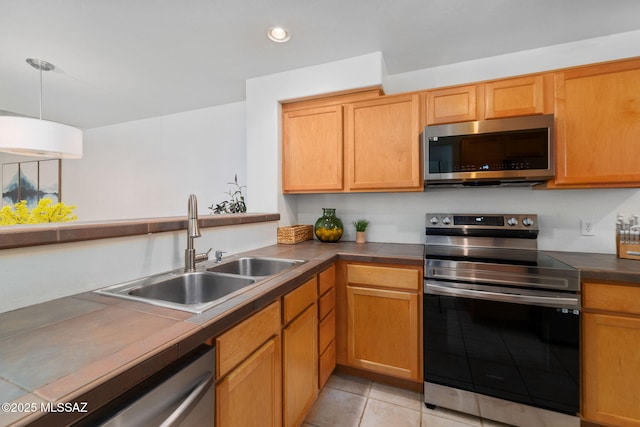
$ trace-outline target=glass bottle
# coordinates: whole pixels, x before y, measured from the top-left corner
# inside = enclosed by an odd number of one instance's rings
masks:
[[[327,242],[335,242],[339,241],[343,233],[343,223],[335,214],[336,209],[332,208],[323,208],[323,215],[315,222],[314,229],[314,234],[320,241]]]

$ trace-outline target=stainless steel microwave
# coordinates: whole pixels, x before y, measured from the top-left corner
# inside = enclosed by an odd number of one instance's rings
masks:
[[[554,177],[555,171],[554,115],[536,115],[531,116],[497,119],[441,125],[426,126],[423,133],[424,148],[425,186],[474,186],[527,185],[542,182]]]

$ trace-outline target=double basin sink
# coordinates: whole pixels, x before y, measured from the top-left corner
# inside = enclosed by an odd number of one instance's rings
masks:
[[[307,261],[300,260],[259,257],[243,257],[206,267],[204,271],[186,272],[172,272],[155,275],[100,289],[97,293],[195,313],[200,313],[239,294],[258,282],[289,270]]]

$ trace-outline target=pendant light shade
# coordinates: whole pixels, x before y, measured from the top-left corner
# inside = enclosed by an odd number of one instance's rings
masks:
[[[78,159],[82,157],[83,139],[82,131],[74,127],[50,121],[25,117],[7,116],[0,116],[0,151],[21,155],[51,157],[67,159]]]
[[[29,156],[51,157],[67,159],[77,159],[82,157],[83,135],[80,129],[63,124],[42,119],[42,71],[49,71],[55,69],[53,65],[45,61],[30,58],[26,61],[32,66],[40,71],[40,118],[36,119],[28,117],[12,116],[0,116],[0,151]]]

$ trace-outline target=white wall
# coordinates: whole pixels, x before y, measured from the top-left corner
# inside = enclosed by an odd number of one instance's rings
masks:
[[[246,160],[245,103],[241,102],[86,130],[83,159],[63,161],[63,193],[65,203],[77,205],[76,213],[80,220],[96,220],[186,215],[187,198],[190,193],[197,194],[200,215],[210,213],[207,207],[230,198],[224,193],[233,188],[226,183],[233,181],[235,173],[241,185],[246,185]]]
[[[62,160],[62,200],[67,204],[77,206],[75,213],[81,221],[105,220],[185,215],[188,195],[192,193],[197,194],[200,215],[210,213],[208,206],[230,198],[225,193],[233,188],[229,184],[237,173],[240,185],[246,185],[246,124],[245,103],[241,102],[85,130],[84,137],[83,158],[79,160]],[[0,153],[0,163],[39,160],[35,157],[18,156]],[[252,211],[250,202],[247,208]]]
[[[227,199],[228,184],[237,172],[240,184],[246,184],[246,159],[245,106],[243,102],[86,130],[83,159],[65,160],[62,167],[63,202],[77,205],[76,213],[80,220],[97,220],[186,215],[188,193],[198,195],[200,216],[209,214],[208,205]],[[170,232],[150,235],[4,250],[0,251],[0,313],[5,311],[184,266],[185,232]],[[202,229],[203,236],[195,241],[197,251],[203,252],[210,248],[223,250],[231,254],[271,244],[276,240],[276,222]],[[31,160],[36,158],[0,155],[0,163]],[[254,211],[248,201],[249,211]]]
[[[537,213],[541,231],[537,242],[540,249],[585,252],[615,253],[614,225],[618,211],[628,216],[640,212],[640,191],[632,189],[588,190],[533,190],[529,188],[475,188],[471,189],[430,189],[423,193],[416,193],[332,195],[298,195],[298,223],[303,224],[313,224],[322,213],[322,208],[337,208],[336,215],[345,223],[345,240],[355,240],[355,231],[350,222],[359,218],[369,219],[371,223],[367,230],[367,240],[381,242],[424,243],[425,214],[454,212],[471,213]],[[594,219],[596,236],[580,236],[580,219]]]
[[[381,85],[387,71],[380,51],[371,54],[311,67],[276,74],[248,80],[246,85],[247,111],[247,150],[248,198],[256,209],[268,212],[279,211],[284,224],[295,224],[295,200],[290,198],[285,199],[282,195],[281,184],[281,114],[280,101],[288,100],[326,93]]]
[[[0,255],[0,313],[57,298],[95,289],[146,276],[183,267],[186,244],[186,232],[182,231],[82,242],[1,250]],[[226,256],[272,244],[277,234],[275,221],[239,226],[228,226],[201,229],[202,236],[193,242],[198,253],[213,249],[212,253],[219,249],[227,252]]]
[[[640,192],[636,189],[536,191],[526,188],[507,188],[493,189],[482,188],[478,189],[449,189],[429,190],[424,193],[386,193],[306,195],[283,196],[283,203],[291,212],[281,219],[282,224],[311,224],[321,215],[323,206],[337,208],[337,215],[343,219],[347,233],[344,238],[354,240],[354,231],[350,221],[362,217],[372,220],[367,238],[374,241],[424,243],[425,212],[516,213],[537,213],[542,230],[539,240],[539,248],[552,250],[615,253],[613,228],[616,213],[620,212],[627,216],[640,211]],[[385,92],[389,94],[471,82],[636,56],[640,56],[640,31],[626,33],[439,67],[383,77]],[[251,92],[258,93],[264,89],[270,96],[255,105],[247,90],[248,132],[249,184],[253,184],[252,173],[272,177],[276,176],[279,166],[275,160],[251,169],[262,158],[252,148],[259,143],[250,135],[260,135],[261,140],[269,141],[271,155],[275,152],[279,135],[275,127],[276,101],[316,93],[327,93],[345,89],[344,81],[317,79],[318,74],[323,75],[323,65],[310,70],[296,70],[296,80],[305,82],[304,91],[296,86],[293,91],[288,85],[290,73],[283,73],[251,80]],[[580,218],[595,220],[596,236],[580,236]],[[381,66],[363,63],[354,65],[364,67],[359,71],[365,74],[370,66],[384,69],[384,60],[380,58]],[[262,114],[269,116],[269,125],[251,119]],[[269,184],[264,196],[273,198],[274,184]]]

